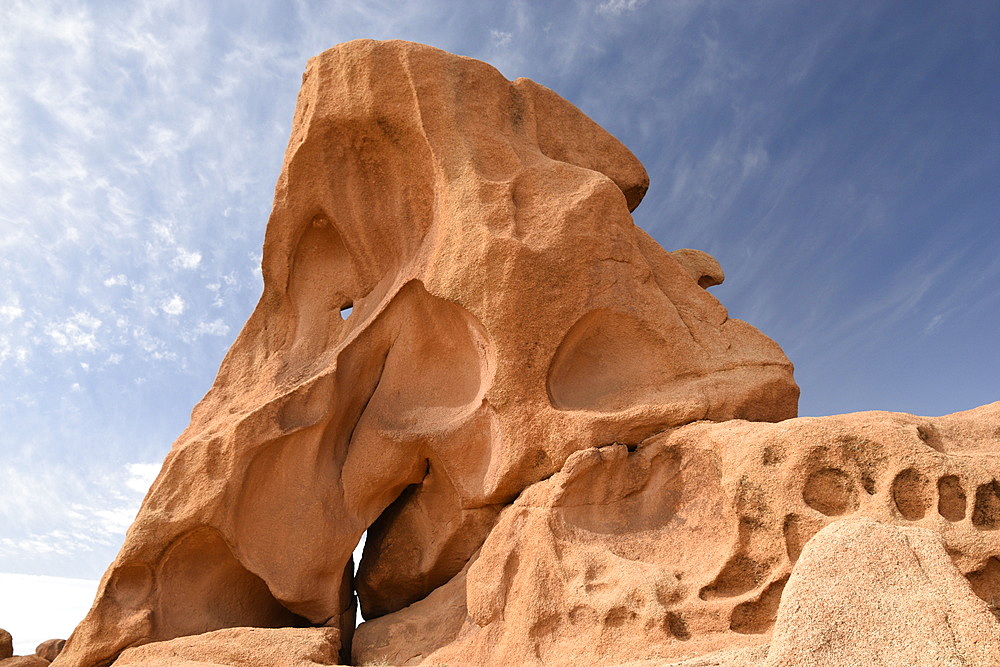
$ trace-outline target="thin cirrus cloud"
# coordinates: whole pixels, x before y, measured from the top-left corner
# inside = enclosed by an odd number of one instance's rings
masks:
[[[0,323],[0,464],[17,500],[0,502],[0,572],[97,578],[111,559],[151,475],[180,431],[261,292],[260,247],[305,60],[335,43],[361,37],[410,39],[488,61],[510,78],[528,76],[568,98],[632,149],[650,172],[651,188],[634,219],[667,248],[696,247],[716,255],[729,278],[712,292],[731,310],[780,342],[796,364],[804,415],[874,408],[940,414],[996,400],[1000,364],[994,338],[1000,324],[1000,190],[998,52],[1000,9],[995,3],[786,3],[597,1],[534,3],[262,2],[246,4],[185,2],[11,2],[0,8]]]

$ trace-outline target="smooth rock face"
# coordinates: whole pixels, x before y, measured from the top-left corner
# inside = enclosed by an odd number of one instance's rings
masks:
[[[1000,403],[936,419],[881,412],[786,420],[776,424],[739,421],[691,424],[645,440],[632,452],[622,444],[577,451],[554,477],[529,487],[504,511],[469,569],[427,598],[402,611],[362,624],[355,635],[355,663],[387,660],[393,664],[613,664],[657,658],[662,662],[704,655],[705,664],[753,664],[745,657],[769,641],[776,616],[788,616],[789,576],[795,576],[809,540],[825,526],[848,517],[866,517],[887,525],[868,523],[855,548],[836,556],[838,572],[887,566],[865,561],[868,553],[891,553],[883,543],[894,526],[918,526],[945,544],[948,567],[919,555],[933,581],[912,592],[914,605],[947,589],[958,614],[981,619],[967,632],[988,647],[1000,639],[1000,630],[989,611],[1000,597],[1000,533],[993,522],[995,479],[1000,479]],[[926,608],[922,617],[936,629],[908,632],[906,623],[886,617],[898,639],[915,646],[946,637],[947,625]],[[805,635],[793,634],[801,621],[789,621],[772,650],[776,664],[797,664],[788,657],[808,648]],[[859,584],[847,582],[829,589],[833,608],[850,607],[850,596],[838,601],[833,593]],[[943,557],[945,551],[921,543],[913,548]],[[875,649],[862,642],[861,653]],[[802,577],[819,566],[807,565]],[[874,546],[860,546],[869,536]],[[941,656],[953,649],[940,645]]]
[[[412,43],[360,40],[336,47],[309,61],[263,247],[264,296],[221,366],[218,377],[169,455],[115,561],[102,580],[95,605],[67,643],[57,665],[94,665],[112,660],[127,646],[234,627],[340,626],[346,654],[354,621],[350,554],[366,528],[370,536],[356,585],[367,615],[389,614],[423,598],[458,574],[482,544],[501,510],[530,485],[559,471],[571,453],[609,442],[636,443],[655,433],[700,419],[781,420],[795,415],[798,392],[791,365],[776,343],[736,319],[700,286],[722,278],[716,264],[694,253],[683,262],[662,249],[630,219],[648,184],[644,168],[624,146],[557,94],[525,78],[511,82],[485,64]]]
[[[332,628],[230,628],[193,636],[187,636],[126,649],[115,662],[115,666],[142,667],[179,667],[194,663],[233,667],[314,667],[338,664],[339,630]]]
[[[985,603],[974,594],[949,557],[938,533],[924,528],[885,525],[864,519],[839,521],[827,527],[807,543],[785,589],[765,667],[853,667],[857,665],[882,665],[890,667],[953,665],[996,665],[1000,660],[1000,625]]]

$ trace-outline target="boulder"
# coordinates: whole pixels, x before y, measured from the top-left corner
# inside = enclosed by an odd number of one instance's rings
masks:
[[[339,664],[339,631],[335,628],[230,628],[197,635],[150,643],[124,650],[113,664],[116,667],[177,667],[196,664],[229,667],[317,667]]]
[[[844,519],[825,528],[808,542],[785,588],[765,667],[854,667],[858,665],[877,665],[888,667],[967,665],[990,667],[1000,662],[1000,624],[952,562],[939,535],[934,530],[913,526],[892,526],[865,519]]]
[[[1,628],[0,629],[0,660],[2,660],[13,656],[13,642],[11,634],[7,631]]]
[[[48,667],[49,661],[36,655],[28,655],[26,656],[15,656],[0,660],[0,667]]]
[[[49,639],[39,644],[36,648],[35,655],[49,661],[54,661],[62,650],[66,642],[64,639]]]

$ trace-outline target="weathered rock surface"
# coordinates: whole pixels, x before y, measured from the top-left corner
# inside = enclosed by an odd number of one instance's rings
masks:
[[[127,646],[232,627],[341,626],[346,648],[353,621],[350,553],[367,528],[370,544],[357,577],[362,607],[369,616],[394,612],[424,597],[456,575],[483,542],[496,517],[524,488],[555,473],[573,452],[611,441],[637,442],[656,432],[699,419],[777,420],[795,415],[798,392],[790,364],[776,343],[727,313],[682,264],[633,224],[630,214],[648,187],[645,169],[623,145],[554,92],[523,78],[511,83],[490,65],[411,43],[361,40],[336,47],[309,61],[263,250],[264,295],[155,481],[120,553],[101,583],[95,606],[70,639],[58,664],[87,665],[111,660]]]
[[[0,627],[0,660],[2,660],[13,656],[13,640],[11,634]]]
[[[671,661],[768,642],[792,569],[810,538],[828,524],[846,517],[867,517],[888,525],[919,526],[941,537],[955,572],[921,555],[935,581],[911,592],[913,605],[942,590],[964,589],[964,600],[976,595],[991,604],[1000,599],[1000,511],[995,490],[1000,472],[1000,403],[937,419],[878,412],[788,420],[775,424],[740,421],[692,424],[646,439],[631,452],[622,444],[575,452],[557,475],[530,487],[504,511],[467,572],[407,609],[360,625],[354,642],[355,662],[498,664],[613,664],[654,658]],[[1000,640],[1000,628],[991,623],[969,631],[985,645]],[[836,567],[876,567],[845,548]],[[949,628],[926,609],[924,618],[937,627],[926,636],[939,639]],[[875,542],[889,540],[875,528],[865,528]],[[906,637],[901,620],[891,632]],[[789,655],[805,649],[788,642]],[[850,607],[850,597],[829,604]],[[986,603],[978,603],[978,611],[990,617]],[[911,646],[927,638],[912,634]],[[884,544],[872,552],[891,553]],[[931,548],[921,542],[919,554]]]
[[[47,660],[36,655],[30,655],[26,656],[15,656],[0,660],[0,667],[48,667],[51,663]]]
[[[35,655],[51,662],[57,657],[62,650],[65,644],[65,639],[49,639],[39,644],[36,648]]]
[[[662,664],[877,664],[868,643],[818,637],[819,625],[858,629],[883,605],[918,605],[879,616],[878,642],[894,637],[935,660],[981,661],[1000,633],[987,608],[1000,598],[1000,403],[937,419],[878,412],[795,420],[797,396],[791,365],[775,342],[728,313],[705,289],[725,279],[714,257],[689,248],[666,253],[630,219],[648,184],[644,168],[625,147],[554,92],[523,78],[510,82],[487,64],[406,42],[358,41],[337,46],[309,62],[264,244],[264,295],[166,460],[94,602],[55,665],[323,665],[352,660],[358,663],[495,665]],[[350,554],[366,529],[369,536],[356,577]],[[354,632],[356,590],[367,621]],[[844,517],[872,519],[836,527],[810,538]],[[884,582],[869,600],[855,599]]]
[[[339,630],[335,628],[230,628],[192,636],[185,636],[170,640],[151,643],[125,650],[115,662],[114,666],[143,667],[165,667],[195,664],[231,667],[313,667],[339,664]]]

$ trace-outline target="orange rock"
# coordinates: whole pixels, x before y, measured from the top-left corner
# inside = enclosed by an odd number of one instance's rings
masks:
[[[960,655],[977,665],[970,642],[989,648],[1000,642],[1000,627],[983,621],[1000,598],[1000,503],[995,492],[1000,478],[1000,402],[937,419],[881,412],[786,420],[775,425],[742,421],[691,424],[645,440],[633,450],[618,444],[576,452],[553,477],[529,487],[504,511],[468,570],[413,606],[359,626],[353,656],[358,662],[558,665],[627,663],[655,658],[661,662],[711,654],[716,664],[746,664],[769,639],[779,614],[789,617],[770,654],[780,665],[829,663],[793,661],[800,651],[812,651],[802,603],[780,612],[792,595],[807,596],[823,582],[817,557],[799,573],[811,583],[793,586],[798,560],[807,557],[809,539],[825,526],[851,515],[887,524],[861,524],[875,546],[840,548],[828,577],[841,579],[854,570],[870,571],[870,554],[890,553],[900,538],[889,525],[918,526],[941,537],[950,558],[946,567],[938,562],[945,551],[913,542],[931,580],[909,593],[918,611],[887,615],[880,633],[903,636],[918,621],[935,627],[912,635],[919,656]],[[905,603],[903,580],[919,576],[914,570],[870,576],[873,590],[884,575],[886,591],[869,591],[855,580],[829,585],[831,614],[851,614],[851,594]],[[837,655],[869,655],[879,645],[859,638],[855,647],[840,646]],[[946,617],[962,622],[958,650],[949,644]],[[922,600],[947,594],[956,609],[930,608]],[[845,658],[833,664],[875,664],[875,660]],[[859,606],[855,624],[871,618]],[[836,600],[832,590],[844,591],[844,600]]]
[[[15,656],[0,660],[0,667],[48,667],[49,661],[36,655],[29,655],[27,656]]]
[[[1000,655],[1000,626],[985,602],[977,597],[950,558],[939,535],[927,528],[885,525],[869,520],[848,519],[829,525],[808,542],[784,590],[771,645],[763,667],[780,667],[882,665],[889,667],[909,667],[913,665],[995,665]]]
[[[351,553],[365,529],[371,530],[357,585],[367,615],[394,613],[453,579],[489,535],[496,518],[524,489],[558,472],[573,453],[609,442],[638,443],[653,434],[697,420],[779,420],[795,416],[798,392],[790,363],[775,343],[728,313],[703,287],[722,276],[708,256],[667,253],[631,221],[648,183],[644,168],[624,146],[554,92],[524,78],[511,82],[489,65],[411,43],[358,40],[334,48],[309,61],[264,243],[264,294],[150,490],[118,556],[101,581],[94,607],[72,635],[56,664],[88,666],[111,661],[126,647],[234,627],[339,626],[346,660],[354,623]],[[469,575],[475,618],[489,625],[502,601],[481,598],[510,577],[493,570],[495,548],[487,547]],[[609,607],[600,627],[614,627],[618,607]],[[687,631],[668,623],[672,638]]]
[[[0,627],[0,660],[2,660],[13,656],[13,642],[11,634]]]
[[[339,632],[336,628],[286,628],[276,629],[254,628],[231,628],[192,636],[187,636],[126,649],[114,663],[115,667],[179,667],[187,665],[213,665],[229,667],[314,667],[338,664]]]
[[[51,639],[43,642],[36,647],[35,655],[51,662],[57,657],[62,650],[66,642],[64,639]]]

